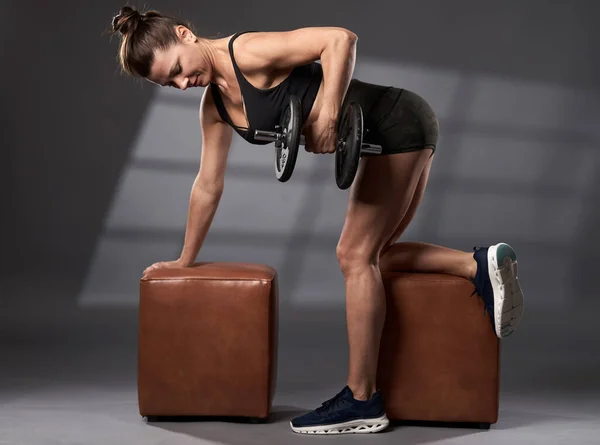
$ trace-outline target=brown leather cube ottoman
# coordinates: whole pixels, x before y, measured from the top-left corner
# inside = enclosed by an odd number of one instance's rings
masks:
[[[386,410],[389,420],[415,422],[473,423],[482,428],[487,428],[497,422],[499,406],[499,377],[500,343],[494,332],[488,315],[484,313],[483,300],[476,294],[471,297],[474,287],[469,280],[451,275],[384,271],[383,276],[387,302],[387,312],[380,352],[378,380],[385,402]]]
[[[264,421],[268,419],[276,387],[278,316],[278,288],[276,271],[269,266],[243,263],[199,263],[187,268],[157,270],[142,278],[140,284],[138,353],[138,400],[140,414],[150,421],[164,420],[164,416],[209,416],[247,418]]]

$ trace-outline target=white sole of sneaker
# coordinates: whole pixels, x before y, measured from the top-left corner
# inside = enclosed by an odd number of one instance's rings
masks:
[[[493,246],[490,246],[487,253],[488,257],[488,271],[493,290],[494,298],[494,311],[496,335],[500,338],[508,337],[515,331],[522,319],[524,310],[524,304],[523,293],[518,278],[518,264],[516,254],[510,245],[504,243],[500,243]]]
[[[322,435],[335,434],[357,434],[374,433],[379,432],[388,427],[389,421],[385,413],[383,416],[371,419],[359,419],[337,424],[315,426],[313,427],[294,427],[290,421],[290,426],[293,431],[297,433]]]

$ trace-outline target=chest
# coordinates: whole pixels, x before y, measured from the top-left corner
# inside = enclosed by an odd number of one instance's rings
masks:
[[[252,121],[252,126],[258,128],[261,126],[270,125],[275,117],[278,122],[278,116],[272,115],[275,107],[272,106],[278,101],[277,87],[289,76],[289,72],[271,72],[251,75],[245,74],[241,81],[242,87],[237,79],[229,83],[229,87],[223,91],[223,101],[231,121],[236,127],[245,128],[250,127],[249,120]]]

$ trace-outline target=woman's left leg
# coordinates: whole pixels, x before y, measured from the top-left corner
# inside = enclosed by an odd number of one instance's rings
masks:
[[[346,285],[346,307],[350,363],[347,383],[356,400],[369,400],[376,390],[376,378],[380,339],[385,318],[385,297],[379,263],[380,254],[404,218],[409,209],[422,174],[431,161],[431,148],[421,150],[363,159],[351,191],[346,218],[337,249],[337,254]]]
[[[347,324],[350,355],[349,373],[346,388],[314,410],[290,421],[292,431],[311,434],[366,433],[381,431],[389,425],[380,392],[376,392],[376,378],[380,339],[384,324],[386,307],[384,290],[379,265],[380,253],[394,233],[410,207],[422,173],[431,160],[431,148],[418,151],[363,158],[351,189],[347,214],[336,252],[345,279]]]

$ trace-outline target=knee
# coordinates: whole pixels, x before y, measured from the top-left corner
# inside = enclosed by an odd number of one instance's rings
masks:
[[[405,242],[399,242],[397,243],[389,244],[382,249],[379,255],[379,264],[380,270],[384,271],[391,269],[394,262],[394,258],[398,256],[404,249]]]
[[[336,248],[336,255],[342,272],[345,276],[354,273],[359,273],[366,268],[373,266],[378,266],[379,257],[366,249],[362,247],[357,247],[349,243],[339,242]]]
[[[391,243],[387,245],[380,251],[379,256],[379,261],[383,261],[388,258],[395,256],[407,250],[412,243],[403,241],[404,242],[399,242]]]
[[[382,248],[379,254],[379,258],[380,260],[386,256],[394,244],[393,243],[389,243],[391,244],[388,244]]]

